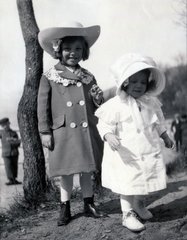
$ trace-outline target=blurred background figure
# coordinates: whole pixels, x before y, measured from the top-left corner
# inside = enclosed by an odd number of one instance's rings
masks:
[[[177,153],[179,151],[182,145],[182,132],[181,123],[180,116],[177,112],[174,116],[174,120],[172,122],[171,127],[171,131],[173,134],[174,139]]]
[[[22,183],[16,180],[18,172],[18,159],[19,153],[18,149],[21,143],[17,133],[10,128],[10,123],[8,118],[4,118],[0,120],[0,124],[2,128],[2,130],[0,130],[0,137],[2,144],[2,157],[4,160],[4,162],[7,178],[9,181],[5,184],[7,185],[20,184]]]
[[[187,114],[182,114],[181,116],[181,120],[182,136],[182,145],[181,149],[185,157],[187,157]]]

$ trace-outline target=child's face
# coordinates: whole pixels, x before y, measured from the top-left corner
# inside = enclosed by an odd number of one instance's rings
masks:
[[[141,71],[134,74],[135,75],[130,76],[129,80],[129,84],[126,86],[125,91],[131,96],[136,99],[140,97],[146,92],[148,81],[148,74],[145,72]]]
[[[75,66],[82,60],[83,52],[83,45],[81,40],[79,39],[77,39],[77,40],[70,43],[68,42],[63,42],[62,45],[62,58],[64,63],[68,66]]]

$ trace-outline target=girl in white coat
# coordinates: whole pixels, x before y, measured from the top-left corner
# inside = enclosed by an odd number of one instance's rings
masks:
[[[157,191],[166,188],[166,173],[160,143],[160,138],[163,140],[167,148],[173,148],[174,143],[169,137],[163,124],[164,118],[161,108],[162,103],[155,97],[162,92],[165,86],[165,77],[163,72],[157,68],[155,63],[151,58],[132,53],[124,55],[109,69],[114,75],[116,80],[117,86],[116,96],[106,102],[97,110],[95,114],[99,119],[97,127],[102,138],[105,142],[104,153],[102,165],[102,185],[116,193],[120,194],[121,207],[123,214],[122,224],[129,229],[133,231],[140,231],[146,228],[137,218],[136,212],[142,219],[147,220],[151,218],[152,214],[144,205],[146,195]]]

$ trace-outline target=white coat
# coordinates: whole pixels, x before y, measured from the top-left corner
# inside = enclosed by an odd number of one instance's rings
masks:
[[[102,185],[105,187],[110,189],[114,192],[125,195],[147,195],[148,193],[157,191],[166,188],[166,173],[160,143],[160,135],[167,130],[163,125],[164,117],[160,107],[161,103],[154,97],[144,95],[143,99],[136,100],[129,96],[126,96],[126,92],[121,92],[121,95],[113,98],[109,100],[98,109],[95,114],[100,119],[97,126],[100,134],[103,140],[106,133],[113,133],[120,137],[121,146],[118,151],[112,151],[107,142],[104,145],[104,152],[102,164]],[[140,103],[141,105],[141,111],[137,110]]]

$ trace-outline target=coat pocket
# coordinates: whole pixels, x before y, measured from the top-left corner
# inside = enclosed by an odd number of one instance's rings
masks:
[[[59,115],[53,118],[53,122],[52,129],[54,130],[59,128],[65,125],[65,115],[63,114],[61,115]]]

